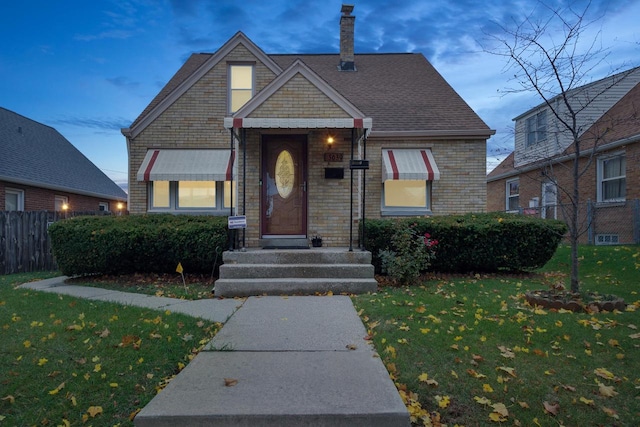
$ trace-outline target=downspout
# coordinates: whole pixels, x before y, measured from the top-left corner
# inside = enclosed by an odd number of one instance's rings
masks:
[[[242,216],[246,215],[246,148],[247,144],[246,137],[246,130],[244,127],[242,130],[243,158],[243,181],[242,192],[243,196],[242,205]],[[242,246],[241,251],[244,251],[246,246],[245,238],[246,236],[246,230],[244,227],[242,230]],[[231,182],[231,187],[233,187],[233,182]]]
[[[230,130],[230,155],[231,163],[230,167],[231,173],[231,188],[233,181],[233,162],[235,161],[234,138],[234,131],[233,126]],[[235,247],[234,236],[234,231],[231,229],[228,230],[229,246],[229,250],[233,251]],[[230,191],[230,211],[229,216],[233,216],[233,191]]]
[[[363,169],[362,194],[362,222],[361,247],[362,251],[366,251],[365,239],[366,235],[365,227],[366,207],[366,169]],[[366,149],[367,134],[367,130],[365,127],[363,130],[363,153],[362,158],[367,160]]]

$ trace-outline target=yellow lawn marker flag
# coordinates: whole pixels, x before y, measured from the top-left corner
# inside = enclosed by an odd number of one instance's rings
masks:
[[[181,262],[179,262],[176,268],[176,272],[177,272],[182,275],[181,276],[183,281],[183,285],[185,289],[186,292],[188,289],[186,285],[186,282],[184,277],[183,268],[181,264]]]

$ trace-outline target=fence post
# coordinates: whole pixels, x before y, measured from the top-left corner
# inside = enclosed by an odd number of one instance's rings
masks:
[[[591,199],[587,199],[587,218],[588,242],[589,246],[594,244],[593,221],[594,220],[593,205]]]
[[[633,214],[634,219],[633,224],[634,236],[634,240],[635,244],[640,244],[640,199],[635,199],[634,202],[634,216]]]

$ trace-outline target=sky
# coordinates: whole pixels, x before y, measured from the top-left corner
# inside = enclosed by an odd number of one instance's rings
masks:
[[[45,0],[1,0],[0,12],[0,106],[56,129],[114,181],[126,189],[127,177],[126,141],[120,130],[131,124],[192,53],[200,52],[213,53],[238,31],[242,31],[267,54],[288,53],[337,53],[339,49],[339,22],[342,0]],[[526,16],[539,17],[546,9],[537,0],[417,0],[413,1],[353,0],[355,20],[355,53],[422,53],[496,134],[487,143],[487,172],[494,168],[513,148],[513,119],[542,101],[532,93],[507,93],[514,87],[513,72],[503,57],[489,53],[495,50],[495,37],[505,35],[501,27],[509,28]],[[638,65],[640,58],[640,0],[591,0],[586,16],[594,22],[581,40],[608,50],[609,54],[587,77],[596,80],[610,74],[611,70]],[[547,0],[546,4],[553,8],[571,5],[577,10],[584,10],[588,0]]]

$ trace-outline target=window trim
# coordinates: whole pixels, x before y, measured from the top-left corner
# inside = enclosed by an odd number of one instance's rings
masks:
[[[255,62],[229,62],[227,68],[228,72],[227,85],[227,110],[229,114],[233,114],[243,107],[242,106],[234,111],[232,107],[233,92],[234,90],[232,87],[232,67],[251,67],[251,88],[250,86],[251,94],[249,99],[247,102],[254,97],[255,93],[256,80],[255,71]],[[247,90],[247,88],[242,89],[236,89],[239,90]]]
[[[520,204],[519,199],[520,195],[519,184],[519,178],[511,179],[505,181],[505,212],[519,212],[520,208]],[[510,185],[513,181],[518,183],[518,191],[517,195],[510,195]],[[510,199],[516,197],[518,198],[518,204],[517,202],[518,208],[516,209],[510,209]]]
[[[525,119],[525,146],[528,148],[539,144],[547,140],[547,110],[543,109]],[[533,141],[530,141],[530,135],[534,135]],[[544,121],[541,125],[542,117]]]
[[[226,181],[215,181],[215,207],[179,207],[178,181],[169,181],[169,207],[153,207],[153,186],[155,181],[148,181],[147,186],[148,197],[147,212],[152,213],[208,213],[214,215],[228,215],[231,208],[224,206],[224,189]],[[237,205],[237,198],[234,194],[233,202]],[[234,185],[230,188],[235,189],[237,185]]]
[[[68,196],[54,195],[54,211],[58,212],[62,212],[65,211],[64,207],[62,207],[66,204],[67,205],[67,209],[66,210],[68,210],[69,206],[69,201]],[[58,201],[61,201],[61,205],[59,211],[57,208]]]
[[[98,205],[98,210],[104,212],[110,212],[110,209],[109,202],[99,202]],[[104,207],[104,209],[100,209],[103,207]]]
[[[382,182],[381,197],[381,216],[413,216],[432,215],[432,181],[428,180],[425,180],[426,201],[426,205],[424,208],[418,207],[403,207],[393,206],[389,207],[385,205],[385,184],[387,181]]]
[[[5,188],[5,209],[3,210],[8,210],[6,206],[6,195],[8,194],[12,194],[17,196],[16,205],[16,211],[19,212],[24,211],[25,207],[24,206],[25,198],[24,194],[24,190],[20,189],[12,188],[7,188],[9,187]]]
[[[625,152],[616,152],[597,157],[597,171],[596,175],[597,185],[597,203],[618,203],[626,201],[626,156]],[[608,181],[621,180],[621,179],[625,180],[625,196],[617,198],[604,199],[604,195],[603,184]],[[616,176],[618,177],[604,179],[604,161],[619,158],[625,161],[624,175]]]

